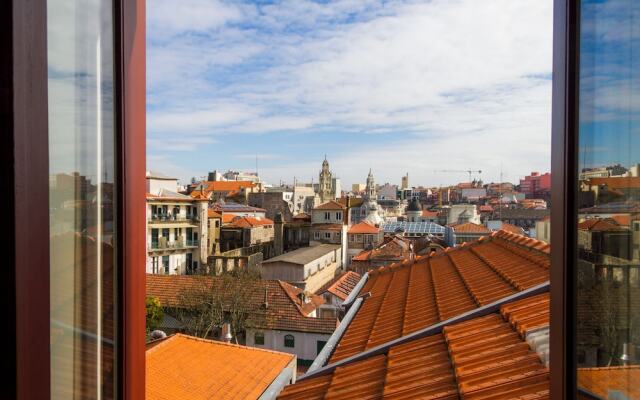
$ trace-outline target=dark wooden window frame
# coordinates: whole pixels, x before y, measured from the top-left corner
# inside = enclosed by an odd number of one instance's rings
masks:
[[[579,0],[554,0],[553,80],[552,97],[552,156],[551,165],[552,179],[551,230],[551,290],[550,357],[551,399],[576,399],[576,357],[574,344],[576,335],[575,326],[575,297],[577,214],[576,216],[577,194],[578,83],[579,49]]]
[[[49,258],[48,201],[49,197],[47,83],[47,39],[46,0],[8,0],[0,2],[0,130],[3,140],[0,150],[0,177],[7,192],[0,196],[0,207],[5,210],[4,223],[10,233],[0,241],[0,250],[4,257],[4,267],[0,269],[0,306],[4,314],[5,354],[1,359],[6,384],[0,386],[0,398],[33,399],[50,399],[50,350],[48,337],[50,329],[49,300]],[[117,245],[118,259],[118,342],[117,387],[118,399],[143,399],[145,392],[145,312],[144,307],[145,285],[145,106],[145,33],[145,0],[114,0],[114,44],[116,137],[118,181]]]

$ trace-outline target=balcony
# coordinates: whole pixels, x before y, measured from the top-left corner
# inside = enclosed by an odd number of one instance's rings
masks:
[[[159,238],[159,241],[152,241],[149,246],[149,251],[163,251],[178,250],[198,247],[199,244],[199,240],[185,240],[169,241],[164,238]]]
[[[171,215],[173,214],[153,214],[149,219],[148,217],[148,222],[155,223],[197,223],[201,220],[198,215],[187,215],[186,217]]]

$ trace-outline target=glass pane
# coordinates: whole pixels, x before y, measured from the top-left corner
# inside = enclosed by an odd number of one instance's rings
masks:
[[[113,89],[113,26],[111,1],[103,0],[47,0],[48,44],[48,83],[50,182],[51,320],[51,393],[53,399],[114,399],[115,377],[115,298],[115,189]]]
[[[631,366],[640,365],[640,290],[639,286],[640,250],[640,233],[636,229],[640,221],[640,2],[633,0],[581,0],[579,122],[579,203],[577,235],[578,259],[577,290],[577,339],[578,387],[604,398],[635,398],[640,394],[637,381],[640,370]]]

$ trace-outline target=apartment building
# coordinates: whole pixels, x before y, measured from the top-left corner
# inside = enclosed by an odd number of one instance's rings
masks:
[[[146,248],[147,255],[146,272],[152,274],[189,274],[194,273],[207,262],[209,240],[208,213],[208,199],[203,197],[197,198],[177,193],[177,179],[150,173],[147,176],[147,188],[153,191],[146,194]]]

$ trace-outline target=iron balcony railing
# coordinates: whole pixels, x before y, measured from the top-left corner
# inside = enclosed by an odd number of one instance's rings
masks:
[[[173,215],[169,214],[152,214],[148,220],[151,222],[158,222],[169,223],[174,222],[178,223],[191,222],[200,222],[199,216],[195,215],[186,215],[186,217]]]
[[[198,247],[200,241],[196,240],[185,240],[171,241],[171,242],[163,240],[156,241],[152,241],[150,244],[150,250],[169,250],[184,249],[194,247]]]

